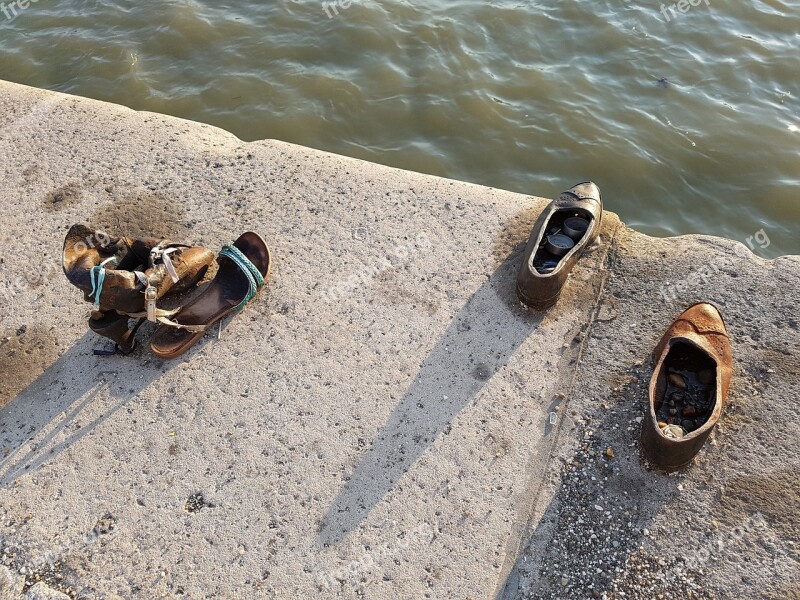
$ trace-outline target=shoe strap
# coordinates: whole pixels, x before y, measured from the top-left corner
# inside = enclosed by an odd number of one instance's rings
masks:
[[[246,277],[248,281],[249,287],[248,292],[244,299],[233,309],[236,312],[242,309],[256,294],[259,288],[264,285],[264,279],[261,273],[249,259],[238,248],[231,244],[225,244],[220,251],[219,255],[227,258],[237,265]]]
[[[162,242],[150,250],[150,266],[153,267],[159,262],[163,264],[167,272],[173,281],[173,283],[178,283],[179,277],[171,259],[169,255],[184,248],[190,247],[182,244],[168,244]]]
[[[90,280],[93,288],[89,294],[90,299],[94,295],[94,310],[100,310],[100,301],[106,273],[105,265],[112,261],[113,261],[116,266],[117,260],[116,256],[113,256],[103,261],[100,265],[92,267],[90,274]]]

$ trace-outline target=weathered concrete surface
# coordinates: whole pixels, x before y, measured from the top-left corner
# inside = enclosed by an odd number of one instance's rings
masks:
[[[540,495],[523,548],[505,591],[506,598],[766,598],[777,600],[800,597],[798,562],[800,547],[800,462],[797,457],[798,405],[800,398],[800,323],[796,303],[800,290],[800,257],[783,257],[770,262],[754,258],[736,242],[707,237],[652,239],[624,229],[616,237],[608,257],[609,279],[599,300],[574,387],[568,392],[570,411],[575,413],[575,433],[564,435],[548,476],[557,492]],[[650,355],[666,327],[687,305],[702,301],[712,302],[722,310],[731,335],[735,361],[734,377],[724,415],[709,442],[687,471],[669,476],[650,471],[642,463],[637,445],[652,369]],[[684,281],[687,285],[673,301],[674,284]]]
[[[561,465],[577,451],[584,418],[596,413],[617,450],[618,484],[635,507],[660,494],[629,520],[619,566],[634,552],[651,552],[640,529],[681,510],[727,510],[732,520],[760,510],[753,477],[767,478],[796,500],[794,452],[798,330],[794,306],[800,272],[798,257],[767,262],[734,253],[735,243],[705,238],[654,240],[629,231],[608,213],[600,241],[577,267],[558,307],[543,315],[525,314],[516,303],[513,287],[522,244],[544,200],[396,170],[273,141],[248,144],[212,127],[1,82],[2,135],[0,203],[5,209],[0,256],[0,281],[5,298],[0,345],[0,499],[0,560],[12,573],[85,597],[463,598],[591,596],[592,578],[562,586],[547,553],[558,549],[550,533],[569,527]],[[100,341],[85,330],[86,306],[60,273],[58,262],[64,232],[77,220],[129,235],[146,232],[216,248],[248,228],[263,234],[274,250],[275,265],[268,291],[225,327],[220,340],[209,336],[180,360],[162,364],[144,350],[129,358],[91,356]],[[646,472],[637,462],[636,432],[627,428],[643,402],[642,387],[614,391],[647,367],[636,367],[674,315],[697,298],[719,302],[736,336],[738,368],[730,410],[716,444],[683,479]],[[674,300],[663,300],[657,289],[696,263],[731,256],[738,262],[709,282],[693,283]],[[683,521],[676,533],[650,525],[657,546],[703,534]],[[770,525],[785,547],[796,540],[795,520],[776,515],[787,527]],[[702,593],[716,594],[727,571],[708,566]],[[780,574],[796,573],[795,557],[781,555]],[[579,572],[592,553],[574,553],[571,567]],[[739,490],[728,504],[721,488]],[[31,276],[32,264],[48,281]],[[613,406],[604,414],[595,399]]]

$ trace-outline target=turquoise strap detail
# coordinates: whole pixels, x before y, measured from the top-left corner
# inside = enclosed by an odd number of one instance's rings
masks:
[[[233,261],[241,270],[248,279],[249,289],[247,294],[243,300],[233,309],[236,312],[242,309],[256,294],[259,288],[264,285],[264,279],[261,273],[249,259],[237,248],[231,244],[225,244],[219,254]]]
[[[105,265],[113,260],[115,266],[117,262],[117,257],[113,256],[104,261],[99,265],[92,268],[90,272],[90,278],[92,286],[92,289],[89,295],[90,299],[94,295],[94,310],[99,310],[100,306],[100,301],[105,275]]]

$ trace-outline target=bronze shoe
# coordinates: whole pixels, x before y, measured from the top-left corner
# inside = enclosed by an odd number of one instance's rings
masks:
[[[573,186],[548,205],[533,227],[523,258],[516,285],[517,295],[522,303],[536,310],[545,310],[556,303],[572,269],[584,250],[595,241],[599,232],[602,218],[602,199],[598,188],[593,182],[585,182]]]
[[[240,311],[264,287],[272,266],[271,253],[266,243],[256,232],[245,232],[232,244],[224,245],[218,257],[219,268],[212,282],[198,295],[180,309],[172,319],[160,319],[160,324],[153,334],[150,348],[156,356],[163,359],[173,359],[187,352],[205,333],[209,327],[229,315]]]
[[[732,355],[729,337],[723,318],[717,308],[707,303],[700,303],[692,306],[680,315],[665,333],[654,352],[655,366],[649,388],[649,411],[644,417],[640,443],[645,456],[654,466],[672,472],[686,466],[700,450],[718,421],[728,392],[732,374]]]
[[[160,310],[155,304],[161,297],[186,291],[202,279],[214,258],[214,254],[205,248],[188,246],[154,238],[133,239],[124,237],[114,238],[105,233],[79,224],[72,226],[65,238],[62,259],[64,273],[70,282],[84,292],[84,299],[94,305],[89,324],[93,331],[114,341],[118,350],[126,354],[133,349],[135,329],[129,331],[128,318],[155,321],[176,312]]]

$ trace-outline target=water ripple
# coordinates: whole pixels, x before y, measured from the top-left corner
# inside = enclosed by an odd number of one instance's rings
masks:
[[[615,0],[546,3],[509,0],[354,1],[349,8],[308,0],[253,1],[166,0],[156,7],[133,0],[37,2],[12,21],[0,19],[0,78],[209,122],[246,139],[276,138],[406,168],[528,193],[553,195],[578,180],[590,178],[599,182],[608,206],[633,225],[653,234],[708,233],[743,239],[764,227],[772,242],[764,256],[800,252],[796,232],[800,219],[800,99],[799,6],[795,0],[759,0],[736,4],[702,3],[667,20],[657,4]]]

